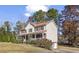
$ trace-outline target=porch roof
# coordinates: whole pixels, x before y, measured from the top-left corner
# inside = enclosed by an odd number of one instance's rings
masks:
[[[18,36],[20,36],[32,34],[43,33],[47,31],[48,30],[41,30],[39,31],[27,33],[23,33]]]

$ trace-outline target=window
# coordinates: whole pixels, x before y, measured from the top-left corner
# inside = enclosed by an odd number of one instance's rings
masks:
[[[32,38],[35,38],[35,35],[33,33]]]
[[[36,26],[35,31],[44,30],[44,26],[40,26],[42,27],[37,27]]]
[[[29,32],[32,32],[32,29],[29,29]]]
[[[36,38],[42,38],[42,34],[38,34],[37,33]]]
[[[38,27],[34,29],[36,30],[34,31],[38,31]]]
[[[44,30],[44,26],[43,27],[42,25],[41,30]]]

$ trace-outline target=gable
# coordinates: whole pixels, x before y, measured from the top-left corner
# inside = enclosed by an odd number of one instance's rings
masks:
[[[57,27],[56,23],[52,20],[51,21],[50,20],[46,26],[51,27],[49,28],[57,29]]]
[[[31,29],[32,29],[34,33],[34,26],[30,24],[30,21],[25,28],[28,34],[30,28]]]

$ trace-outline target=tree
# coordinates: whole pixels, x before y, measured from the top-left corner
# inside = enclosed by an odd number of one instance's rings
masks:
[[[15,28],[18,32],[21,28],[21,22],[19,21],[17,22],[16,23],[16,28]]]
[[[23,22],[19,21],[16,23],[16,27],[15,28],[18,33],[20,30],[25,28],[26,24]]]
[[[10,32],[11,30],[11,25],[9,21],[5,21],[4,24],[5,31]]]
[[[69,5],[65,6],[64,10],[62,12],[63,18],[64,16],[65,20],[69,19],[70,20],[74,20],[78,19],[79,15],[79,6],[75,5]]]
[[[37,22],[41,22],[46,21],[45,17],[46,13],[44,11],[40,10],[36,12],[35,12],[33,16],[33,19]]]
[[[62,15],[64,19],[63,18],[64,22],[63,20],[63,27],[62,25],[63,30],[63,34],[65,38],[68,38],[69,45],[70,44],[74,45],[76,43],[74,42],[78,42],[76,40],[77,36],[76,33],[78,26],[78,24],[77,24],[79,17],[78,19],[79,15],[79,11],[78,13],[79,7],[79,6],[73,5],[68,5],[64,7],[66,8],[62,11]]]
[[[3,41],[3,35],[5,35],[5,29],[2,27],[0,27],[0,41]]]
[[[0,41],[3,42],[16,42],[16,39],[14,34],[11,30],[11,26],[9,21],[5,21],[4,23],[0,28]]]
[[[74,21],[66,20],[63,22],[63,33],[65,38],[68,38],[68,43],[71,44],[75,43],[76,39],[76,37],[77,25],[75,19]]]
[[[8,41],[8,43],[11,39],[10,37],[11,29],[11,25],[9,21],[5,21],[3,27],[4,25],[4,27],[6,34]]]
[[[47,14],[48,20],[50,20],[54,19],[56,21],[58,15],[58,11],[56,9],[52,8],[53,9],[49,9],[46,14]]]
[[[3,42],[8,42],[10,39],[10,37],[7,31],[6,32],[4,27],[0,27],[0,41]]]
[[[45,12],[41,10],[38,11],[34,13],[33,17],[33,21],[34,20],[37,22],[49,21],[53,19],[56,21],[58,15],[58,11],[56,9],[52,8],[53,9],[50,9],[46,12]]]

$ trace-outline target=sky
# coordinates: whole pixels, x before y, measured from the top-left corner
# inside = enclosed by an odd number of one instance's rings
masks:
[[[11,24],[11,25],[15,26],[16,22],[19,21],[23,21],[24,22],[28,20],[28,17],[33,15],[33,13],[39,10],[42,10],[46,12],[47,11],[52,8],[53,8],[57,9],[60,14],[61,12],[64,8],[64,5],[0,5],[0,27],[5,21],[9,21]]]

